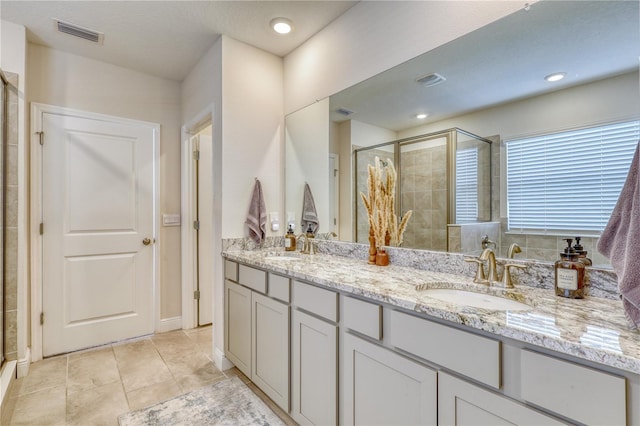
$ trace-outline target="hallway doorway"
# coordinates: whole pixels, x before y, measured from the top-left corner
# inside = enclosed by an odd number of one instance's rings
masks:
[[[188,181],[182,183],[187,210],[182,213],[186,216],[183,221],[183,267],[189,269],[188,273],[183,275],[183,286],[192,288],[193,302],[187,305],[183,304],[183,311],[183,328],[189,328],[213,324],[213,284],[214,280],[213,219],[213,143],[212,126],[209,122],[201,125],[188,136],[184,153],[185,159],[183,163],[186,169],[183,173],[183,179]],[[192,294],[182,292],[188,296]]]

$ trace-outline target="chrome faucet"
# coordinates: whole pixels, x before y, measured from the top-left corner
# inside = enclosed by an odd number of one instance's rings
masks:
[[[489,285],[499,281],[497,275],[496,260],[494,251],[490,248],[485,248],[479,257],[479,261],[488,261],[488,274],[487,278]]]

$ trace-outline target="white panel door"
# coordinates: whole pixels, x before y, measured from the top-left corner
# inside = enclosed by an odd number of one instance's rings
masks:
[[[42,150],[43,226],[43,354],[48,356],[142,335],[153,332],[154,171],[154,130],[149,126],[43,113],[44,144]]]

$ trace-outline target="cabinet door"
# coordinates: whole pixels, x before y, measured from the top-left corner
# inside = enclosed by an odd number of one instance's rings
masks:
[[[292,337],[293,355],[292,371],[293,379],[292,408],[291,415],[299,424],[332,425],[337,423],[337,326],[321,320],[294,309],[292,323]]]
[[[226,279],[225,281],[225,355],[230,361],[248,377],[251,377],[251,359],[252,355],[251,344],[251,291]]]
[[[341,418],[344,425],[437,425],[437,372],[400,355],[349,334],[345,334],[343,341],[344,391],[341,395]]]
[[[494,393],[444,373],[439,373],[438,385],[439,397],[438,404],[440,425],[473,426],[528,425],[532,426],[553,425],[560,425],[564,424],[555,419],[526,406]]]
[[[252,292],[252,326],[253,334],[252,381],[283,409],[289,412],[289,332],[290,328],[289,317],[289,306],[259,294]]]

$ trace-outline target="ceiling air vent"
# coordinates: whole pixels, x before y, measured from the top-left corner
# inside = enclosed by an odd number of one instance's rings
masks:
[[[430,87],[441,83],[445,81],[447,79],[441,75],[437,73],[431,73],[426,75],[425,75],[416,79],[416,82],[420,83],[426,87]]]
[[[342,115],[347,116],[354,114],[354,111],[344,108],[339,108],[335,111],[338,113]]]
[[[54,19],[55,26],[57,31],[63,33],[73,36],[81,38],[95,43],[102,44],[103,42],[104,34],[93,30],[89,29],[70,23]]]

